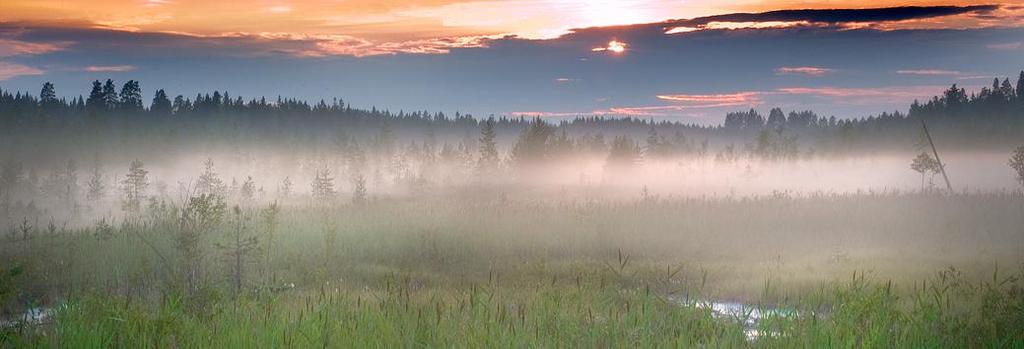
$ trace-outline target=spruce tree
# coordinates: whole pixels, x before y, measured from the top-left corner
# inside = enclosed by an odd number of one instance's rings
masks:
[[[500,160],[497,149],[495,125],[495,119],[492,117],[481,123],[481,132],[479,153],[480,156],[477,165],[478,170],[482,173],[489,173],[497,168]]]
[[[118,96],[114,82],[110,79],[107,79],[103,85],[101,95],[103,108],[101,109],[104,111],[111,111],[116,109],[120,105],[120,101]]]

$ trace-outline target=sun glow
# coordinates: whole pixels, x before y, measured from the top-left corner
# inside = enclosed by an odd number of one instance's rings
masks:
[[[625,52],[628,45],[624,42],[616,40],[611,40],[606,47],[601,47],[593,48],[592,51],[597,52],[608,51],[616,54],[620,54]]]

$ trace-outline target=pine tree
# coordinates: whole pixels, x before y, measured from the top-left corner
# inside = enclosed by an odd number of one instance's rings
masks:
[[[1021,71],[1016,86],[1016,94],[1017,102],[1022,105],[1024,105],[1024,71]]]
[[[286,176],[283,180],[279,189],[279,196],[284,199],[291,197],[293,184],[289,177]]]
[[[54,85],[50,82],[45,82],[40,92],[39,103],[40,107],[44,114],[51,114],[56,107],[59,106],[60,102],[57,98]]]
[[[250,219],[250,215],[243,211],[237,205],[232,208],[232,226],[226,242],[214,245],[223,253],[224,259],[229,263],[228,267],[231,274],[235,297],[240,295],[245,279],[245,272],[246,266],[254,256],[254,254],[259,248],[259,237],[249,230]]]
[[[71,208],[75,208],[77,205],[78,185],[78,167],[77,162],[73,159],[68,159],[60,179],[61,186],[58,197],[65,201]]]
[[[639,146],[630,138],[626,136],[617,136],[613,141],[610,148],[606,163],[606,171],[619,171],[628,170],[640,160],[641,156],[641,152]]]
[[[188,292],[194,292],[199,289],[202,278],[202,267],[205,254],[203,240],[205,236],[214,230],[221,222],[226,206],[222,198],[216,195],[202,194],[188,199],[181,211],[176,239],[176,247],[182,257],[184,277]]]
[[[111,111],[116,109],[120,105],[120,101],[118,96],[114,82],[110,79],[107,79],[103,85],[101,95],[103,108],[101,109],[104,111]]]
[[[104,177],[99,166],[95,166],[93,169],[89,179],[86,184],[87,188],[87,192],[86,197],[88,201],[95,202],[103,199],[106,193],[106,185],[104,181]]]
[[[208,158],[204,163],[204,171],[197,180],[196,187],[197,194],[209,194],[223,196],[227,190],[226,186],[215,171],[213,160]]]
[[[168,97],[163,89],[159,89],[155,92],[150,108],[150,112],[158,116],[167,116],[171,114],[172,110],[172,104]]]
[[[141,204],[146,195],[146,190],[149,184],[147,176],[149,172],[144,169],[144,163],[139,160],[134,160],[130,163],[128,172],[122,181],[123,205],[124,210],[129,212],[136,213],[141,210]]]
[[[89,95],[88,99],[86,101],[86,109],[90,114],[94,115],[105,110],[106,103],[104,99],[103,91],[103,87],[102,83],[98,80],[94,80],[92,84],[92,88]]]
[[[490,173],[496,169],[500,161],[497,149],[495,125],[495,121],[492,116],[481,124],[481,131],[479,154],[479,159],[477,163],[477,168],[480,173]]]
[[[365,177],[360,174],[355,176],[352,180],[353,184],[353,193],[352,200],[353,204],[358,205],[364,204],[367,200],[367,191]]]
[[[513,147],[511,156],[513,160],[521,169],[530,168],[541,163],[548,158],[550,147],[550,140],[554,133],[554,128],[538,117],[533,119],[525,130],[521,133],[517,142]]]
[[[312,193],[314,198],[322,202],[328,201],[334,194],[334,179],[331,175],[331,169],[325,165],[324,165],[319,167],[315,170],[314,179],[312,185]]]
[[[135,80],[129,80],[123,84],[119,97],[120,105],[120,109],[123,111],[133,113],[139,112],[143,110],[141,89],[139,83]]]
[[[251,176],[247,176],[240,188],[239,193],[241,198],[246,201],[253,199],[256,191],[256,187],[254,182]]]

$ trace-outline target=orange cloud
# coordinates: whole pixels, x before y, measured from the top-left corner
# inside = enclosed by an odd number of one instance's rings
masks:
[[[722,14],[737,10],[746,11],[761,8],[834,8],[835,4],[825,1],[798,2],[786,1],[753,2],[746,0],[728,0],[723,2],[660,0],[401,0],[390,1],[368,0],[325,1],[303,0],[270,0],[255,2],[180,0],[142,0],[130,1],[108,0],[82,1],[40,0],[4,0],[0,4],[3,21],[31,23],[72,23],[77,26],[155,33],[176,33],[208,37],[223,37],[238,33],[281,33],[336,38],[317,41],[318,47],[307,49],[289,49],[301,55],[315,56],[335,54],[366,56],[402,52],[425,53],[444,53],[455,47],[479,47],[484,42],[478,38],[512,35],[527,39],[549,39],[580,32],[581,28],[619,26],[647,23],[666,26],[664,33],[676,34],[705,30],[740,30],[830,26],[845,29],[866,28],[884,30],[916,28],[1024,27],[1024,6],[1004,6],[992,11],[976,11],[955,15],[902,21],[832,24],[779,17],[771,21],[747,21],[746,17],[723,17],[698,24],[687,24],[675,19]],[[884,2],[872,1],[857,3],[857,7],[879,6],[930,5],[933,1],[908,1]],[[624,53],[628,46],[609,45],[594,50]]]

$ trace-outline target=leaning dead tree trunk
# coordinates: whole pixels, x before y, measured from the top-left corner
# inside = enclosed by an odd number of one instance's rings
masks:
[[[954,192],[953,188],[945,170],[945,167],[938,154],[936,148],[928,130],[925,122],[922,117],[921,121],[924,132],[933,152],[935,159],[938,164],[941,173],[943,177],[948,189],[950,193]]]

